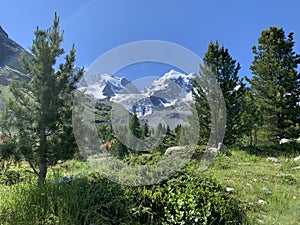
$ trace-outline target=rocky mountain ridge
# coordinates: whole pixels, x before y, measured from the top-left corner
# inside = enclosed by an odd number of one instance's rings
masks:
[[[136,113],[138,117],[142,117],[145,118],[150,115],[165,110],[177,108],[178,111],[180,108],[184,109],[193,100],[191,92],[195,75],[194,73],[188,74],[181,73],[174,70],[172,70],[160,77],[154,80],[142,90],[138,89],[134,84],[130,82],[125,78],[120,78],[109,74],[105,74],[94,76],[94,81],[88,85],[79,87],[79,90],[84,91],[86,95],[88,95],[98,100],[105,101],[111,101],[120,104],[128,111],[132,113]],[[172,113],[173,117],[174,113]]]
[[[20,59],[23,54],[25,54],[25,57],[32,57],[29,53],[17,43],[11,39],[0,25],[0,109],[4,109],[4,103],[7,98],[8,90],[7,92],[8,86],[12,79],[30,81],[30,78],[28,77]]]
[[[9,38],[9,36],[4,30],[0,25],[0,67],[3,68],[6,66],[10,67],[10,68],[25,74],[25,71],[20,60],[21,55],[24,54],[29,57],[30,57],[30,55],[26,50],[13,40]]]

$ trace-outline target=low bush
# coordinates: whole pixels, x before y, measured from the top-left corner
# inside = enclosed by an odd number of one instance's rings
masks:
[[[147,215],[140,216],[139,220],[145,224],[148,224],[150,218],[155,222],[154,224],[218,224],[238,224],[245,220],[245,216],[241,209],[242,208],[238,200],[229,194],[225,192],[225,190],[215,179],[202,176],[196,176],[186,173],[185,173],[177,177],[174,177],[162,185],[139,189],[143,193],[136,196],[143,196],[143,206],[137,214],[142,215],[142,212],[147,212]]]
[[[192,173],[185,169],[169,180],[159,184],[150,186],[140,187],[123,186],[112,182],[94,173],[82,178],[54,184],[50,182],[43,185],[39,185],[29,182],[21,184],[10,186],[10,193],[0,200],[0,221],[4,224],[69,224],[172,224],[240,224],[244,219],[244,215],[240,208],[239,202],[230,194],[214,179]]]

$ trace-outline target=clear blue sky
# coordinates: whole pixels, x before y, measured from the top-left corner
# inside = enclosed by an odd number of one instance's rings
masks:
[[[269,0],[244,0],[209,0],[205,1],[199,0],[100,0],[77,0],[73,1],[61,0],[50,0],[46,1],[36,0],[9,0],[1,2],[0,25],[4,28],[11,38],[27,49],[31,46],[34,31],[37,25],[41,28],[47,28],[52,24],[54,12],[57,12],[61,20],[61,27],[65,32],[63,47],[68,51],[73,42],[78,53],[77,60],[77,66],[88,66],[98,57],[107,51],[120,45],[130,42],[142,40],[160,40],[174,42],[191,50],[201,57],[205,54],[209,42],[217,40],[229,50],[232,57],[238,60],[242,66],[240,76],[250,75],[249,67],[253,59],[251,47],[256,44],[262,30],[267,29],[272,25],[283,27],[286,33],[293,31],[296,43],[295,51],[300,53],[300,0],[283,1]]]

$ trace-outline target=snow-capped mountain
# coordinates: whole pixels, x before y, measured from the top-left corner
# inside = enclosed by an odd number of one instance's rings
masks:
[[[193,82],[195,75],[194,73],[188,74],[188,75],[172,70],[171,71],[165,74],[165,75],[158,79],[153,81],[149,86],[145,88],[145,92],[150,94],[148,95],[153,96],[155,96],[160,97],[170,102],[181,98],[185,98],[187,94],[187,93],[191,92],[191,90],[193,86]]]
[[[120,104],[127,110],[138,115],[140,117],[144,117],[153,113],[158,110],[177,107],[185,108],[188,103],[192,100],[191,90],[193,86],[193,81],[196,74],[183,74],[174,70],[172,70],[161,77],[155,80],[142,91],[137,88],[130,82],[124,78],[115,77],[109,74],[104,74],[93,77],[93,81],[90,80],[90,85],[78,88],[87,94],[99,100],[109,100]]]
[[[174,83],[180,87],[184,92],[190,92],[193,85],[193,81],[195,76],[195,73],[187,74],[189,75],[183,74],[174,70],[172,70],[170,71],[160,78],[156,80],[149,86],[150,87],[145,88],[149,90],[157,88],[161,90],[161,89],[170,88],[169,85],[173,85],[171,84]]]
[[[91,77],[89,77],[89,79],[90,80],[81,82],[79,89],[80,91],[84,91],[86,95],[89,95],[99,100],[111,100],[111,98],[115,96],[122,91],[123,91],[127,88],[128,89],[132,92],[136,92],[138,91],[126,78],[122,77],[123,78],[115,77],[110,74],[100,74],[102,75],[98,75]]]

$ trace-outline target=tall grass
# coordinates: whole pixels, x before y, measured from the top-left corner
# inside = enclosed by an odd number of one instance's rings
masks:
[[[1,201],[0,209],[1,207],[0,221],[4,224],[64,224],[89,224],[93,223],[98,224],[127,224],[123,221],[128,221],[129,215],[128,210],[132,202],[128,201],[128,196],[124,195],[124,191],[122,187],[107,180],[90,176],[85,178],[81,178],[67,183],[60,183],[56,184],[50,183],[39,185],[35,183],[28,183],[12,186],[5,191],[9,191],[4,198],[6,202]]]
[[[224,187],[219,184],[215,179],[192,173],[192,168],[186,168],[168,181],[157,185],[142,187],[133,187],[120,185],[102,177],[95,173],[91,173],[86,176],[75,176],[76,179],[65,182],[57,182],[58,177],[72,171],[77,167],[77,172],[80,172],[80,168],[87,168],[76,162],[70,162],[59,167],[65,169],[54,168],[54,172],[50,173],[49,177],[50,181],[46,184],[40,185],[32,181],[24,182],[14,185],[1,187],[0,196],[0,224],[25,225],[39,225],[58,224],[62,225],[119,224],[181,224],[183,221],[186,224],[195,224],[195,221],[202,221],[201,224],[238,224],[238,222],[244,220],[243,211],[240,206],[238,201],[226,192]]]
[[[123,186],[102,177],[93,171],[86,163],[75,161],[69,161],[60,165],[50,168],[48,182],[42,185],[38,185],[36,180],[18,169],[14,172],[20,173],[20,180],[13,181],[10,186],[0,185],[0,225],[7,225],[54,225],[127,224],[257,224],[300,224],[300,191],[300,172],[292,168],[300,165],[300,163],[291,159],[300,153],[291,145],[286,145],[290,152],[289,158],[286,151],[282,154],[279,150],[270,148],[265,151],[255,148],[232,150],[232,156],[219,155],[215,160],[213,166],[205,171],[197,170],[200,161],[194,160],[171,178],[159,184],[140,187]],[[139,156],[130,160],[132,164],[141,163],[148,163],[148,160],[157,160],[156,156]],[[277,156],[280,161],[280,167],[266,160],[266,156]],[[226,187],[233,188],[233,191],[227,192]],[[67,176],[72,178],[68,180],[60,179]],[[258,203],[259,200],[265,200],[265,204]],[[126,170],[122,175],[126,176]]]

